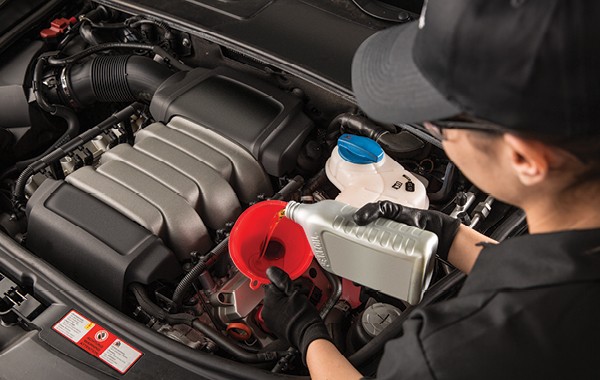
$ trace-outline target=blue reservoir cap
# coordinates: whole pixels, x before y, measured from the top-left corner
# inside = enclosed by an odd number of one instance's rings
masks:
[[[357,164],[367,164],[379,162],[384,158],[384,151],[376,141],[366,137],[348,134],[343,134],[338,140],[337,145],[340,156],[346,161]]]

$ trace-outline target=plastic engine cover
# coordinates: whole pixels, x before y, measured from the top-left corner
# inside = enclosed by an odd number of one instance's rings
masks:
[[[159,280],[173,280],[181,274],[181,268],[174,254],[164,246],[161,240],[148,231],[97,199],[64,182],[48,179],[38,189],[27,204],[28,230],[27,248],[63,272],[75,281],[112,305],[120,309],[124,302],[123,298],[128,285],[134,282],[146,284]]]
[[[213,70],[208,70],[200,68],[176,74],[167,79],[155,93],[150,106],[151,113],[156,120],[168,123],[174,116],[180,116],[215,132],[237,143],[251,153],[270,175],[281,176],[295,168],[298,154],[304,141],[314,125],[310,119],[302,112],[303,104],[299,99],[279,89],[257,79],[229,69],[223,67]]]

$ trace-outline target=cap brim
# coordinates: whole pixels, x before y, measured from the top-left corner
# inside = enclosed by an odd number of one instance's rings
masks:
[[[460,113],[460,109],[452,104],[427,81],[415,64],[413,58],[413,46],[418,29],[418,22],[411,22],[384,30],[373,35],[363,42],[355,54],[352,66],[352,76],[353,90],[359,106],[369,117],[380,122],[397,124],[439,119],[449,117]]]

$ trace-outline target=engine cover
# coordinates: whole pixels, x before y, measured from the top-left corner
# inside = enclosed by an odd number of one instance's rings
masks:
[[[181,267],[173,253],[155,236],[102,202],[64,182],[47,179],[37,190],[27,204],[28,230],[27,248],[56,267],[84,287],[117,308],[123,307],[123,298],[128,285],[133,282],[147,284],[159,280],[173,280],[182,273]]]
[[[104,202],[161,238],[176,254],[181,261],[189,259],[191,251],[206,252],[213,246],[208,229],[215,230],[236,219],[241,211],[241,203],[248,203],[261,193],[269,195],[272,191],[269,179],[260,165],[247,151],[212,131],[182,118],[176,117],[167,125],[155,123],[137,133],[134,145],[121,144],[103,154],[99,165],[95,168],[89,166],[80,168],[66,178],[67,182]]]
[[[150,111],[155,119],[166,123],[171,121],[173,117],[180,116],[235,142],[249,152],[264,168],[267,173],[274,176],[281,176],[293,170],[302,144],[313,127],[313,123],[303,112],[303,102],[294,96],[255,78],[224,67],[212,70],[199,68],[186,72],[177,73],[166,80],[155,93],[150,106]]]

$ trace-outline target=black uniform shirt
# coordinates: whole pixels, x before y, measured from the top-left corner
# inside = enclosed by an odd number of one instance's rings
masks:
[[[387,343],[378,371],[378,378],[393,379],[600,379],[600,229],[521,236],[483,249],[462,289],[456,298],[417,311],[404,325],[403,336]]]

